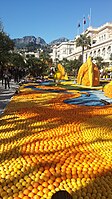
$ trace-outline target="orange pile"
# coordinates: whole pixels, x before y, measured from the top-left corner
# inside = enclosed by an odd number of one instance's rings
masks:
[[[0,118],[0,167],[0,199],[50,199],[54,192],[62,189],[66,190],[73,195],[74,199],[100,199],[112,198],[112,129],[112,105],[99,107],[90,107],[65,104],[62,100],[73,97],[78,97],[79,93],[70,94],[58,93],[39,91],[34,91],[28,88],[21,87],[19,94],[14,96],[4,113]],[[44,86],[40,88],[46,88]]]
[[[112,98],[112,81],[104,86],[104,92],[105,96],[106,96],[110,98]]]

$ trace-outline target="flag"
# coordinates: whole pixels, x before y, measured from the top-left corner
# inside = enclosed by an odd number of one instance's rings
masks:
[[[84,16],[83,20],[83,24],[86,24],[86,20]]]
[[[79,22],[77,27],[79,28],[80,27],[80,23]]]

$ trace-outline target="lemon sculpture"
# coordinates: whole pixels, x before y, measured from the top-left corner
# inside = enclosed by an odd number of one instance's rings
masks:
[[[104,91],[104,95],[110,98],[112,98],[112,80],[111,82],[105,85],[103,91]]]
[[[64,67],[60,64],[59,63],[57,67],[58,69],[54,76],[54,80],[59,83],[60,80],[68,80],[68,77],[66,72],[65,71]]]
[[[81,66],[78,72],[77,81],[78,84],[85,86],[91,86],[89,87],[98,86],[99,84],[99,76],[100,78],[99,74],[99,70],[97,66],[98,65],[95,65],[92,61],[91,57],[88,57],[87,61],[83,64]]]

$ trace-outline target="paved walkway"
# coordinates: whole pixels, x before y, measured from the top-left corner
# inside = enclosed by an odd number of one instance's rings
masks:
[[[4,111],[7,104],[8,104],[15,93],[15,92],[19,86],[20,85],[16,84],[13,80],[11,80],[10,85],[10,89],[5,89],[5,85],[2,85],[2,81],[0,79],[0,116]]]

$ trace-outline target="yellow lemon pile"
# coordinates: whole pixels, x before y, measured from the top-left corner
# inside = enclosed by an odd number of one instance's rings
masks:
[[[79,93],[57,93],[52,92],[53,86],[50,93],[40,90],[32,90],[21,86],[19,95],[15,95],[0,118],[0,195],[0,199],[51,199],[51,197],[56,191],[65,190],[72,194],[74,199],[101,199],[112,198],[112,120],[112,105],[99,107],[90,107],[66,104],[63,102],[66,98],[77,97]]]

